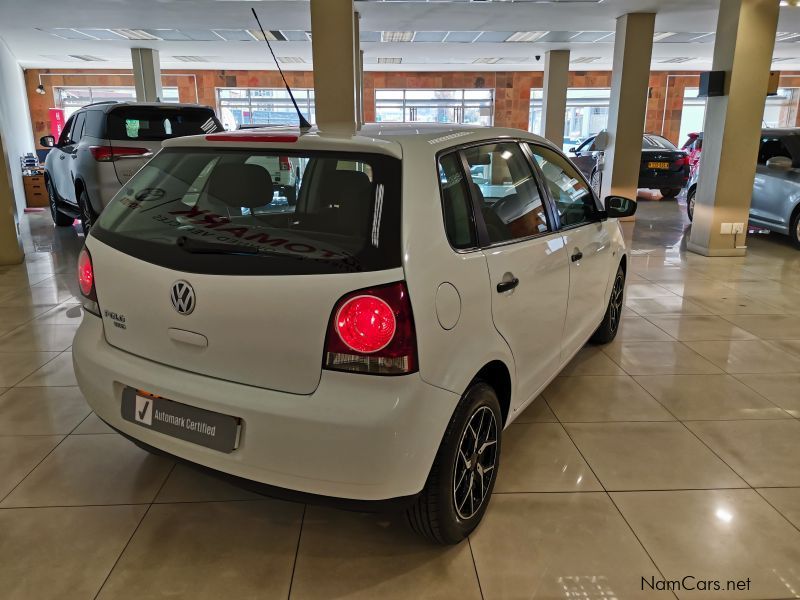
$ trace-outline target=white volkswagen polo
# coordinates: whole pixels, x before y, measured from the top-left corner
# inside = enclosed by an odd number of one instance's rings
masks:
[[[137,444],[258,485],[271,494],[369,509],[382,504],[406,510],[412,527],[440,543],[456,543],[472,531],[485,513],[498,472],[503,429],[524,410],[588,340],[603,344],[616,336],[623,300],[627,250],[616,218],[633,214],[635,202],[611,196],[601,205],[583,176],[551,143],[516,129],[409,126],[365,126],[356,136],[333,136],[314,130],[250,130],[171,140],[117,195],[93,228],[78,262],[85,314],[73,345],[75,370],[82,391],[99,417]],[[268,170],[276,158],[300,166],[297,202],[280,202]]]

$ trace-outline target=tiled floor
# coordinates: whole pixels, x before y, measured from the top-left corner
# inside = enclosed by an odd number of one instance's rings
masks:
[[[269,500],[148,454],[113,433],[92,414],[75,385],[70,352],[71,337],[81,316],[71,270],[82,241],[79,228],[54,231],[46,215],[24,216],[27,259],[24,266],[0,268],[0,597],[5,599],[294,598],[585,598],[800,598],[800,255],[781,236],[750,236],[747,257],[708,259],[685,252],[686,227],[681,203],[642,203],[636,223],[624,226],[632,242],[626,313],[618,339],[604,348],[587,347],[505,433],[503,460],[493,500],[484,522],[467,543],[448,548],[433,547],[412,535],[401,517],[365,515]],[[651,591],[646,582],[689,576],[702,580],[750,580],[749,590],[709,592]]]

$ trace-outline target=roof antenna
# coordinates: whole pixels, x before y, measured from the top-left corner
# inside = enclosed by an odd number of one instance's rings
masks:
[[[305,130],[310,129],[312,126],[303,115],[300,110],[290,87],[286,79],[265,32],[256,12],[255,8],[251,8],[253,14],[257,22],[263,37],[269,48],[271,54],[281,76],[291,100],[297,113],[299,120],[299,125],[300,129]]]

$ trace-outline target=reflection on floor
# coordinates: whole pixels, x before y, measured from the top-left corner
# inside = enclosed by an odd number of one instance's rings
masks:
[[[484,522],[467,543],[451,548],[431,547],[411,534],[401,518],[358,514],[264,499],[143,452],[108,429],[92,415],[75,384],[70,355],[71,338],[80,317],[72,268],[82,240],[79,228],[55,231],[46,215],[24,216],[26,264],[0,269],[0,596],[7,599],[280,598],[637,598],[641,597],[800,598],[800,255],[780,236],[750,236],[747,257],[710,259],[687,253],[683,200],[641,203],[637,223],[624,225],[633,247],[627,287],[627,310],[618,339],[606,348],[587,347],[505,434],[503,461],[494,499]],[[686,577],[701,590],[701,580],[743,580],[739,592],[650,591]]]

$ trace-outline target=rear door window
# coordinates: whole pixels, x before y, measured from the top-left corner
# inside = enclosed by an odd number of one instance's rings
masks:
[[[239,150],[176,148],[163,150],[128,182],[102,214],[92,234],[115,248],[149,262],[178,270],[201,273],[282,275],[370,271],[400,267],[400,160],[380,154],[354,155],[335,152],[286,153]],[[274,180],[274,166],[288,161],[299,175],[294,198],[286,186]]]
[[[468,249],[476,246],[475,226],[469,187],[462,168],[460,156],[456,153],[451,153],[440,158],[438,167],[442,201],[442,205],[446,234],[451,246],[457,249]]]
[[[550,231],[544,204],[531,167],[519,144],[513,142],[505,142],[472,147],[463,151],[469,167],[472,193],[476,196],[491,244],[526,238]]]
[[[199,107],[173,107],[125,106],[109,111],[107,128],[108,138],[113,140],[148,141],[158,141],[181,136],[208,134],[222,129],[212,110]]]

